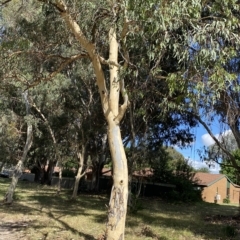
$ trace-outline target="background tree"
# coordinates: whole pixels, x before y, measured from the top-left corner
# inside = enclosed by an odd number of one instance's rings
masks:
[[[229,177],[230,180],[234,182],[234,183],[239,185],[240,183],[240,175],[239,171],[235,168],[231,166],[228,166],[228,160],[223,160],[223,166],[222,164],[220,173],[224,174],[228,177]],[[239,166],[240,162],[240,153],[239,149],[233,152],[232,153],[235,158],[236,161]]]
[[[26,159],[29,150],[30,150],[32,143],[33,131],[32,127],[33,128],[31,120],[31,117],[29,112],[30,110],[28,96],[28,92],[24,91],[23,96],[26,106],[26,115],[27,127],[26,142],[23,150],[22,153],[21,159],[20,159],[15,167],[13,172],[12,181],[10,185],[4,198],[4,202],[8,203],[6,204],[11,204],[13,200],[13,196],[18,180],[22,174],[22,171],[23,165]]]
[[[195,170],[195,172],[209,173],[210,173],[210,169],[207,167],[202,167]]]

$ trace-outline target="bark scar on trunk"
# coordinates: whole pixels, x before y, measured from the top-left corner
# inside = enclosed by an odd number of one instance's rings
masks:
[[[108,221],[107,226],[111,228],[111,230],[117,229],[116,228],[116,227],[119,221],[122,217],[124,217],[125,210],[124,208],[123,189],[122,189],[119,187],[117,187],[113,186],[112,194],[112,198],[110,200],[108,213]]]

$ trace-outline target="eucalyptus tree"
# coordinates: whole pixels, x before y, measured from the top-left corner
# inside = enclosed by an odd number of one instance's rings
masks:
[[[23,94],[23,96],[26,106],[26,115],[27,127],[26,142],[24,148],[22,152],[22,155],[14,169],[14,170],[11,183],[4,198],[4,202],[8,203],[6,204],[11,204],[13,200],[13,195],[19,179],[22,174],[22,171],[23,165],[25,161],[29,150],[30,150],[32,143],[33,133],[33,129],[31,116],[29,111],[30,111],[28,96],[28,92],[26,90]]]
[[[68,141],[72,143],[73,147],[72,151],[76,153],[78,160],[78,165],[77,174],[75,178],[75,183],[72,198],[76,198],[78,190],[79,184],[80,179],[84,176],[90,164],[94,164],[95,161],[88,162],[89,157],[94,155],[94,144],[102,133],[104,129],[106,135],[106,131],[104,127],[103,120],[101,120],[100,116],[103,112],[99,112],[100,107],[99,104],[99,96],[94,85],[94,79],[91,73],[92,72],[88,65],[83,63],[83,64],[74,68],[74,71],[68,71],[67,75],[71,80],[71,84],[68,89],[63,94],[65,101],[64,107],[64,111],[68,113],[71,129],[68,134]]]
[[[41,20],[51,19],[50,23],[56,41],[51,42],[47,35],[43,38],[37,38],[38,32],[33,32],[31,38],[24,39],[24,31],[21,40],[27,41],[27,48],[36,51],[41,41],[46,43],[45,48],[41,47],[41,51],[50,56],[56,55],[55,49],[59,50],[67,42],[70,50],[72,45],[79,47],[77,51],[67,51],[64,58],[58,57],[52,64],[51,73],[43,76],[40,70],[34,79],[23,79],[30,88],[42,82],[50,80],[71,63],[75,61],[79,62],[82,57],[92,65],[101,100],[103,112],[108,124],[108,138],[113,164],[113,186],[109,206],[106,239],[124,239],[124,233],[127,205],[128,179],[127,162],[121,137],[120,123],[129,104],[127,91],[124,84],[127,74],[137,78],[141,69],[146,67],[150,68],[146,75],[146,81],[153,79],[168,82],[169,90],[164,103],[168,103],[164,111],[171,107],[170,104],[174,99],[181,110],[183,102],[189,105],[188,110],[193,111],[192,105],[206,87],[212,90],[214,85],[222,88],[223,74],[233,80],[222,67],[230,58],[236,54],[235,48],[239,42],[238,33],[238,14],[239,6],[236,0],[218,1],[185,0],[163,1],[90,1],[86,2],[78,1],[65,2],[58,0],[42,1],[45,14],[39,9],[37,0],[26,4],[37,8],[33,15],[37,13],[42,14]],[[162,94],[161,90],[156,90],[153,95]],[[26,26],[31,20],[29,19],[23,21]],[[138,54],[132,54],[134,49],[138,49]],[[59,41],[59,43],[57,48],[51,47]],[[147,58],[141,56],[147,51]],[[19,74],[15,73],[15,79],[19,78]],[[194,46],[200,46],[199,50]],[[9,5],[11,1],[7,1]]]
[[[0,147],[1,155],[1,159],[0,172],[2,172],[4,166],[8,168],[12,165],[15,165],[16,160],[18,156],[19,151],[19,146],[21,146],[21,140],[22,130],[21,130],[23,123],[23,119],[16,114],[8,108],[3,108],[5,109],[1,109],[1,118],[0,123],[1,141]],[[4,101],[6,101],[6,98],[4,98]]]
[[[189,55],[189,59],[186,70],[183,75],[178,78],[181,79],[180,84],[186,84],[186,79],[188,79],[188,87],[185,92],[186,104],[183,111],[188,111],[206,130],[215,142],[214,146],[210,147],[207,159],[223,164],[222,160],[225,159],[224,164],[234,167],[239,172],[240,166],[229,147],[240,147],[240,138],[239,91],[240,87],[238,62],[239,62],[239,46],[240,41],[239,30],[239,25],[240,21],[239,14],[239,1],[225,1],[223,6],[219,1],[209,1],[205,6],[201,14],[202,24],[206,24],[206,27],[200,31],[193,29],[190,36],[190,41],[188,47]],[[211,123],[220,122],[219,138],[215,136],[211,128]],[[170,84],[176,85],[173,75],[173,80],[169,79]],[[226,134],[229,130],[233,133],[231,136]]]
[[[236,162],[238,166],[240,165],[239,156],[239,149],[237,143],[233,134],[231,131],[227,131],[217,137],[217,139],[219,141],[219,145],[215,143],[205,148],[203,153],[201,156],[207,164],[211,165],[212,164],[219,164],[221,167],[220,173],[224,174],[230,178],[234,183],[239,184],[240,182],[240,173],[238,169],[234,167],[232,163],[231,164],[231,160],[226,152],[226,151],[231,154],[235,159]],[[219,146],[224,147],[225,151],[223,151]]]
[[[223,159],[221,167],[220,173],[225,174],[233,182],[238,185],[240,185],[240,172],[235,168],[230,165],[232,164],[229,164],[229,160],[227,159]],[[232,152],[231,153],[235,158],[236,161],[239,167],[240,164],[240,151],[239,149]]]

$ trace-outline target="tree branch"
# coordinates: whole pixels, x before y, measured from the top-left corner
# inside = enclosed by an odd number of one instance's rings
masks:
[[[121,94],[124,100],[124,103],[120,106],[119,111],[119,112],[116,118],[114,119],[117,124],[119,124],[123,117],[126,111],[129,104],[128,96],[127,92],[125,88],[124,79],[120,80],[120,88]]]
[[[102,68],[101,63],[94,44],[89,41],[83,33],[80,27],[77,23],[71,16],[68,12],[67,6],[64,2],[60,0],[56,0],[56,4],[55,6],[58,10],[60,7],[61,11],[60,12],[61,16],[67,25],[74,35],[76,39],[80,44],[87,52],[92,61],[93,66],[96,77],[97,83],[99,90],[101,98],[102,106],[105,117],[109,112],[109,101],[108,91],[106,86],[105,77]]]
[[[56,143],[56,139],[53,131],[48,121],[44,115],[41,111],[32,100],[31,98],[31,104],[34,109],[40,114],[44,121],[46,123],[50,133],[53,141],[56,146],[57,141]]]
[[[37,85],[42,82],[46,82],[51,80],[53,78],[59,73],[69,64],[77,60],[78,59],[87,57],[89,55],[83,54],[77,54],[79,55],[75,55],[68,58],[65,62],[61,63],[59,68],[55,71],[50,74],[46,77],[44,78],[40,78],[36,80],[32,83],[28,85],[27,89],[31,88]]]
[[[115,66],[115,67],[119,68],[122,66],[117,63],[108,59],[109,60],[104,59],[103,57],[99,56],[99,59],[102,64]]]
[[[39,51],[15,51],[17,52],[13,52],[7,56],[7,58],[14,57],[12,56],[23,54],[31,54],[40,55],[46,58],[46,59],[55,58],[59,58],[63,60],[70,60],[68,59],[72,57],[65,57],[61,55],[55,54],[51,54],[49,55]],[[87,54],[86,53],[82,53],[82,57],[87,57]]]
[[[239,170],[240,170],[240,165],[239,167],[233,155],[223,147],[220,141],[215,137],[210,129],[206,123],[201,119],[199,115],[195,114],[193,114],[201,124],[207,131],[208,133],[212,138],[220,149],[228,156],[232,163],[233,167]]]
[[[3,6],[8,3],[12,1],[13,0],[7,0],[5,1],[0,3],[0,6]]]

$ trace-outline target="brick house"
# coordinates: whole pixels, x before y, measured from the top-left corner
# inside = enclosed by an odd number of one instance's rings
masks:
[[[235,184],[226,176],[222,174],[217,174],[203,173],[199,172],[194,175],[193,180],[197,188],[202,190],[202,199],[207,202],[215,202],[215,198],[218,193],[218,197],[217,202],[219,203],[223,203],[223,199],[229,197],[231,203],[240,203],[240,186],[239,186]]]

